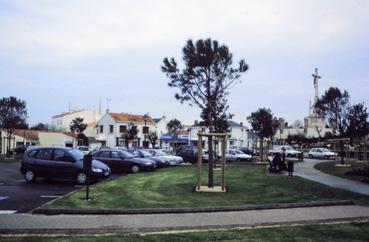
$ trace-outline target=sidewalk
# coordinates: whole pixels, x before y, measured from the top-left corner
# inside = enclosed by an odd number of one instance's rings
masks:
[[[369,196],[369,185],[358,181],[353,181],[330,175],[322,172],[314,168],[314,165],[323,162],[328,162],[321,160],[305,159],[303,162],[295,163],[295,169],[294,175],[302,177],[306,179],[314,181],[336,188],[347,190],[353,192],[358,193]]]
[[[349,205],[344,206],[334,206],[299,208],[272,209],[229,212],[197,213],[171,214],[124,215],[56,215],[52,216],[24,214],[14,214],[0,215],[0,234],[74,234],[119,233],[146,232],[176,230],[218,229],[222,228],[226,229],[244,227],[251,227],[265,225],[303,224],[338,221],[369,220],[369,207],[365,206]]]

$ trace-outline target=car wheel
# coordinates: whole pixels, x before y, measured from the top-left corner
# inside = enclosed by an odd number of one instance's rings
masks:
[[[75,180],[77,183],[77,184],[82,185],[86,183],[87,181],[87,176],[84,172],[81,172],[77,173]]]
[[[329,159],[328,156],[324,156],[324,159]]]
[[[140,169],[138,165],[134,164],[131,168],[131,172],[134,173],[140,172],[139,171]]]
[[[313,159],[313,155],[309,154],[309,158]]]
[[[239,158],[237,158],[236,161],[239,162],[242,160]]]
[[[30,169],[28,170],[26,170],[24,174],[24,179],[28,182],[34,182],[36,178],[36,175],[34,171]]]

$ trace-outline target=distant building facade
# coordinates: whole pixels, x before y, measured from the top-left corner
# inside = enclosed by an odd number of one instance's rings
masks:
[[[74,110],[56,115],[52,117],[51,125],[53,129],[55,129],[61,131],[70,131],[69,127],[72,121],[76,118],[83,118],[84,123],[88,124],[89,123],[96,122],[100,119],[101,115],[98,111],[94,111],[87,109],[81,109],[77,110]]]
[[[16,147],[21,146],[42,146],[40,147],[52,146],[75,147],[77,144],[77,137],[74,133],[70,132],[55,131],[43,130],[30,130],[16,129],[10,139],[10,147],[9,145],[7,133],[5,129],[0,129],[0,154],[6,154],[8,150],[13,151]]]
[[[146,125],[145,124],[145,119],[144,115],[131,114],[125,113],[115,113],[109,112],[104,115],[97,123],[97,133],[95,139],[100,142],[102,146],[115,147],[125,147],[126,141],[122,136],[128,128],[130,123],[132,123],[137,126],[138,131],[137,138],[133,140],[128,141],[130,147],[139,147],[143,146],[143,142],[146,136],[146,141],[149,141],[147,136],[149,132],[155,130],[156,124],[151,116],[147,116]]]

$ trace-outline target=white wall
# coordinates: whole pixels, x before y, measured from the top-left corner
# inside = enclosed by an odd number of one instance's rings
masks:
[[[50,146],[66,146],[66,144],[72,144],[74,148],[76,145],[76,140],[72,137],[59,132],[44,132],[40,131],[39,134],[39,146],[43,147]]]
[[[61,117],[57,118],[52,118],[52,124],[56,129],[66,131],[70,131],[69,126],[72,121],[73,120],[78,117],[83,118],[84,122],[84,123],[88,123],[96,121],[100,118],[100,116],[97,112],[90,110],[81,110],[83,111],[73,113],[73,111],[72,110],[71,114],[67,114]]]
[[[124,125],[128,127],[128,126],[130,122],[123,122],[114,120],[109,114],[105,114],[99,121],[97,125],[98,134],[95,136],[97,140],[105,140],[106,142],[106,146],[111,147],[116,147],[116,138],[120,138],[122,134],[120,132],[120,125]],[[136,126],[137,124],[138,134],[138,138],[140,139],[140,143],[139,146],[142,146],[142,142],[144,141],[143,127],[145,126],[144,122],[133,122]],[[147,123],[146,126],[149,127],[149,132],[152,131],[156,131],[156,127],[154,123]],[[110,133],[110,125],[113,125],[113,133]],[[100,126],[103,125],[103,133],[100,133]],[[147,142],[148,141],[148,137],[146,137]]]

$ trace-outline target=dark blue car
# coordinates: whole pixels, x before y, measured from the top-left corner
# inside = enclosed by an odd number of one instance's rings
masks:
[[[33,148],[28,150],[24,153],[20,171],[24,175],[24,179],[28,182],[32,182],[39,177],[64,179],[71,179],[80,184],[85,184],[87,180],[87,176],[83,169],[83,160],[84,156],[83,153],[77,150],[65,147],[46,147],[42,148]],[[90,176],[92,180],[104,178],[109,176],[111,172],[109,167],[102,163],[96,160],[92,160],[92,164]]]

